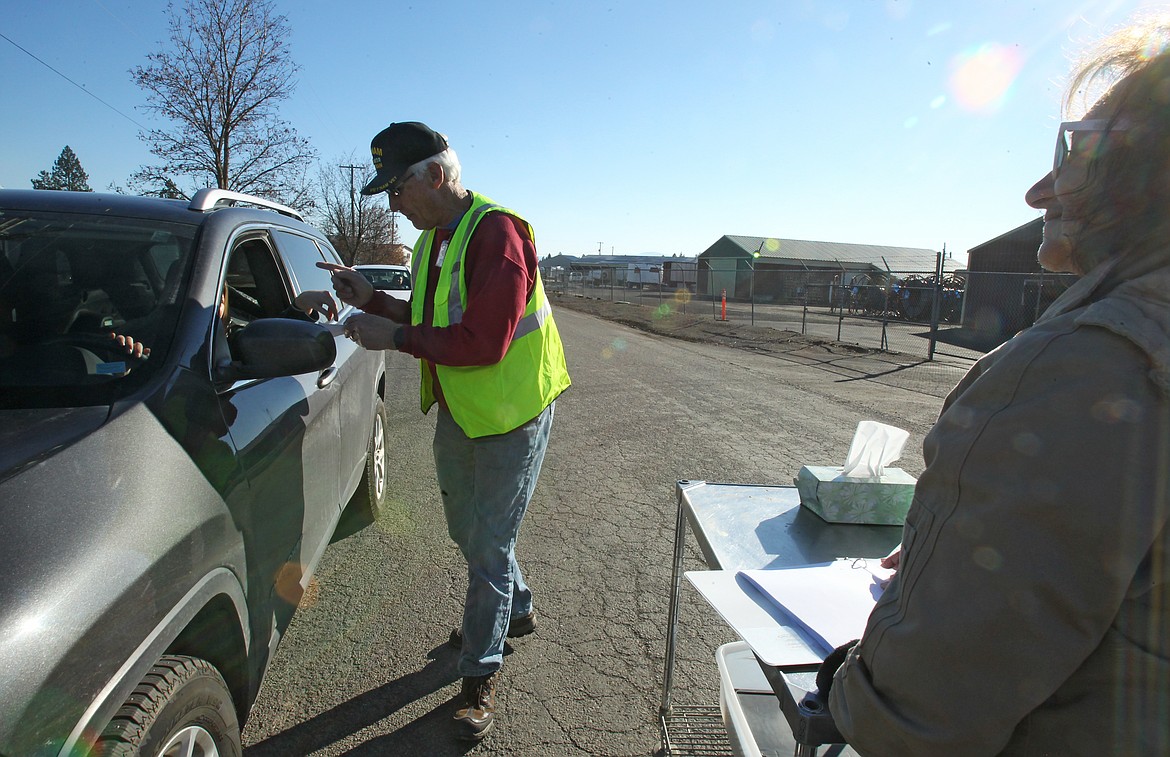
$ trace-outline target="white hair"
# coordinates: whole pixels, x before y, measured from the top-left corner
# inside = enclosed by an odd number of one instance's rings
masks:
[[[416,163],[409,167],[407,171],[407,176],[421,176],[426,173],[427,167],[431,164],[438,164],[443,170],[446,183],[458,183],[461,176],[461,167],[458,157],[453,148],[449,147],[446,150]]]

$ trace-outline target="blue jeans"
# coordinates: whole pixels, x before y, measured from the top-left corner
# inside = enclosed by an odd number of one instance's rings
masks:
[[[468,563],[468,585],[462,625],[463,642],[457,670],[462,677],[481,676],[495,672],[502,666],[504,645],[510,619],[532,613],[532,596],[517,563],[514,550],[519,528],[533,493],[545,453],[554,414],[553,402],[538,417],[509,433],[469,439],[445,409],[439,411],[433,445],[437,475],[449,533]]]

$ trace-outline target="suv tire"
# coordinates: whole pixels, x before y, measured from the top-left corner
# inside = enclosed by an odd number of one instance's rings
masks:
[[[376,397],[373,425],[367,453],[366,470],[355,496],[355,513],[363,524],[368,525],[373,523],[377,520],[387,496],[388,482],[386,432],[387,426],[387,417],[384,402],[380,397]]]
[[[374,421],[368,445],[363,478],[343,511],[331,540],[333,544],[360,531],[376,522],[388,495],[388,454],[386,441],[387,417],[384,402],[380,397],[375,397]]]
[[[186,744],[178,753],[210,757],[240,757],[242,751],[239,726],[234,704],[223,678],[214,666],[199,658],[178,655],[161,657],[112,719],[96,745],[93,754],[98,757],[160,756],[181,745]]]

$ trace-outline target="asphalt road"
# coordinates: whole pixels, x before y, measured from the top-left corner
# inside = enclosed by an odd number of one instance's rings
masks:
[[[828,363],[666,339],[559,307],[556,312],[574,385],[557,403],[553,433],[539,486],[521,531],[517,554],[535,594],[540,623],[536,635],[518,639],[504,661],[496,727],[480,746],[453,740],[449,720],[458,687],[454,652],[444,645],[450,629],[459,622],[467,569],[445,531],[429,448],[435,420],[417,412],[417,362],[403,355],[389,354],[393,500],[377,524],[332,545],[322,560],[314,583],[280,647],[245,732],[246,757],[305,755],[506,755],[524,757],[656,755],[660,747],[657,714],[662,695],[666,619],[678,479],[788,485],[802,464],[840,464],[859,420],[873,419],[906,428],[912,434],[900,466],[916,475],[921,472],[921,440],[939,411],[941,390],[928,393],[867,380],[866,358]],[[676,704],[715,704],[717,688],[714,649],[735,638],[697,595],[684,588],[673,699]],[[692,540],[686,568],[702,567]]]

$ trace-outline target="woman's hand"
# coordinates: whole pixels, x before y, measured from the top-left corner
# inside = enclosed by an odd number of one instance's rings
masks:
[[[896,570],[900,567],[901,551],[902,547],[900,543],[885,557],[881,559],[880,563],[881,567],[888,569]]]
[[[109,337],[129,355],[137,359],[144,360],[149,357],[151,350],[141,342],[136,340],[132,337],[109,332]]]
[[[338,315],[338,306],[329,292],[322,290],[310,290],[299,293],[292,304],[300,310],[306,312],[316,311],[325,314],[328,320],[336,322]]]

